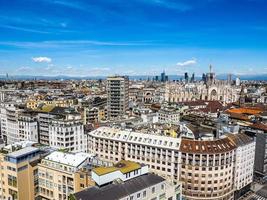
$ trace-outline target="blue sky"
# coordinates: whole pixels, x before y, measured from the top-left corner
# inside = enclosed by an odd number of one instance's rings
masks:
[[[263,0],[118,0],[14,0],[10,1],[0,0],[0,74],[27,75],[67,75],[84,76],[117,74],[140,75],[155,75],[165,69],[168,74],[182,74],[186,71],[201,74],[207,71],[210,63],[214,66],[214,70],[219,74],[223,73],[246,74],[258,74],[267,73],[267,2]]]

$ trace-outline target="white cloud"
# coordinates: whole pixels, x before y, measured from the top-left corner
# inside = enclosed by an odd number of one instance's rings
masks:
[[[47,57],[33,57],[32,60],[37,63],[49,63],[53,60],[51,58]]]
[[[189,60],[182,62],[178,62],[176,65],[180,67],[192,66],[193,65],[197,64],[197,61],[194,59],[190,60]]]

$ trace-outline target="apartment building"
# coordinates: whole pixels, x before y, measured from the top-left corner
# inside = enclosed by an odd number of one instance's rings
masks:
[[[180,109],[177,108],[173,106],[164,105],[166,106],[162,106],[158,113],[158,121],[161,123],[168,123],[175,124],[179,123],[180,119]]]
[[[62,149],[72,152],[86,152],[87,150],[87,136],[84,131],[84,126],[82,121],[79,115],[70,115],[58,118],[54,118],[49,124],[49,142],[50,146],[55,148]]]
[[[36,114],[24,112],[19,115],[17,120],[18,124],[18,132],[19,140],[24,141],[24,140],[28,140],[36,142],[40,141],[39,140],[39,136],[38,123],[37,119]]]
[[[26,102],[26,107],[32,109],[36,109],[40,106],[38,105],[51,105],[59,107],[69,107],[73,105],[74,105],[75,100],[70,98],[66,98],[60,97],[60,98],[52,100],[43,100],[35,99],[31,99]]]
[[[18,132],[18,126],[17,119],[18,115],[17,112],[18,112],[17,108],[13,105],[9,105],[4,108],[6,110],[5,112],[6,116],[2,118],[6,119],[6,135],[3,135],[5,139],[6,137],[6,143],[9,144],[11,144],[15,142],[19,141]]]
[[[243,133],[238,133],[226,135],[219,138],[208,137],[205,133],[200,141],[193,137],[190,139],[186,139],[186,134],[182,134],[182,137],[178,138],[165,135],[157,135],[118,129],[107,127],[101,127],[88,134],[88,148],[89,152],[98,155],[100,158],[117,162],[122,159],[128,160],[148,165],[150,170],[177,184],[181,181],[183,186],[183,194],[186,199],[193,200],[220,200],[222,199],[229,200],[244,193],[252,182],[252,177],[255,141]]]
[[[0,172],[1,176],[0,185],[0,199],[5,200],[33,200],[38,189],[38,180],[37,182],[38,177],[37,162],[39,161],[41,153],[39,149],[31,146],[26,146],[28,147],[21,148],[17,146],[11,146],[10,149],[2,149],[0,153]]]
[[[57,114],[50,112],[38,112],[38,116],[39,128],[39,142],[44,145],[49,145],[49,124],[52,120],[54,118],[58,115]]]
[[[124,116],[129,107],[129,78],[126,76],[113,76],[107,78],[107,93],[108,97],[107,100],[107,104],[108,118],[111,120],[120,118]]]
[[[251,129],[246,132],[247,134],[252,135],[256,137],[255,160],[254,167],[254,174],[257,179],[263,182],[266,182],[267,178],[267,125],[266,125],[262,123],[259,123],[251,125]]]
[[[235,199],[239,198],[247,192],[250,191],[251,185],[253,181],[254,169],[255,152],[256,146],[256,139],[250,137],[244,133],[239,133],[241,134],[229,134],[228,136],[236,145],[237,146],[235,154],[235,164],[234,181]]]
[[[97,155],[100,158],[104,160],[109,160],[115,162],[122,160],[129,160],[145,164],[145,165],[149,166],[150,170],[168,179],[172,180],[176,183],[178,183],[179,171],[179,150],[181,139],[177,138],[169,137],[154,134],[149,134],[127,131],[126,129],[125,131],[113,128],[105,127],[101,127],[89,133],[88,134],[88,149],[89,153]]]
[[[84,124],[97,123],[101,122],[102,120],[106,120],[107,118],[107,108],[105,107],[90,107],[92,108],[87,107],[85,108],[84,109],[84,117],[83,115]]]
[[[31,112],[19,107],[12,104],[3,104],[1,108],[1,134],[4,140],[7,144],[11,144],[15,142],[26,140],[37,141],[35,142],[39,141],[38,123],[37,118],[35,113]]]
[[[234,185],[233,178],[235,150],[236,146],[228,137],[223,139],[216,140],[210,141],[199,141],[187,139],[183,139],[181,145],[180,149],[182,158],[181,166],[181,174],[180,179],[183,184],[183,194],[186,199],[195,200],[199,199],[204,200],[204,199],[215,200],[230,200],[234,198],[233,191]]]
[[[94,185],[94,182],[90,179],[91,167],[91,163],[93,156],[89,154],[83,153],[67,153],[56,151],[50,154],[42,159],[38,166],[38,178],[39,188],[37,197],[42,200],[43,199],[47,200],[48,199],[66,200],[71,193],[78,192],[86,188],[91,185]]]
[[[174,185],[170,183],[163,178],[159,176],[148,172],[148,166],[144,165],[135,162],[123,160],[110,167],[100,167],[93,169],[92,174],[93,179],[97,185],[84,190],[73,195],[72,198],[78,200],[138,200],[136,199],[149,200],[165,199],[172,200],[181,200],[181,189],[180,185]]]
[[[7,139],[7,121],[6,108],[5,110],[4,106],[1,105],[0,108],[0,136],[3,140],[5,143]]]

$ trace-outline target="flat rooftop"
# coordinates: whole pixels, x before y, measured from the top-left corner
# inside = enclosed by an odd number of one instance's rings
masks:
[[[11,153],[7,154],[7,156],[15,158],[18,158],[28,154],[31,154],[35,152],[39,151],[39,149],[35,147],[26,147],[17,151],[15,151]]]
[[[78,153],[66,153],[58,151],[54,151],[56,152],[53,152],[49,155],[44,158],[46,160],[52,161],[55,162],[60,163],[71,166],[76,167],[77,167],[81,164],[87,159],[93,157],[92,155],[85,153],[80,152]]]
[[[138,163],[130,161],[122,160],[115,165],[111,167],[98,167],[92,170],[99,176],[114,172],[119,170],[120,172],[124,174],[141,168],[141,165]]]

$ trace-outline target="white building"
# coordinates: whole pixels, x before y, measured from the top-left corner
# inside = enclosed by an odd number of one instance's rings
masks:
[[[99,167],[92,170],[92,178],[96,183],[99,186],[101,186],[112,182],[119,179],[122,181],[126,181],[131,179],[148,173],[148,166],[146,165],[141,165],[135,162],[123,160],[120,161],[113,166],[107,167]]]
[[[7,115],[3,118],[6,119],[6,143],[8,144],[12,144],[12,143],[20,141],[19,139],[18,128],[17,117],[17,113],[16,109],[14,105],[4,108],[6,109],[5,114]]]
[[[7,120],[6,109],[4,107],[0,106],[0,126],[1,130],[0,137],[5,141],[6,141],[7,133],[6,135],[7,129]]]
[[[12,144],[12,143],[21,141],[26,140],[30,140],[36,142],[38,142],[39,139],[38,134],[38,123],[34,113],[28,112],[12,104],[3,104],[0,109],[1,125],[1,133],[2,137],[7,144]]]
[[[64,118],[60,118],[58,119],[53,119],[49,124],[49,142],[50,146],[56,148],[60,149],[64,149],[73,152],[86,152],[87,148],[87,136],[84,132],[84,127],[83,123],[81,119]]]
[[[38,123],[37,118],[30,115],[24,114],[19,116],[17,121],[18,125],[18,128],[19,140],[27,140],[31,141],[38,142],[38,137],[39,139],[38,132]]]
[[[156,173],[177,183],[179,173],[178,169],[179,161],[179,153],[180,139],[171,137],[164,136],[153,134],[148,134],[123,130],[116,129],[107,127],[101,127],[89,133],[88,134],[88,149],[89,153],[95,154],[100,158],[106,160],[117,162],[121,160],[130,160],[136,162],[142,163],[149,166],[150,170]]]
[[[91,200],[141,200],[155,200],[160,199],[177,200],[181,200],[181,188],[179,184],[177,185],[170,183],[163,178],[157,175],[148,173],[148,167],[134,162],[122,160],[118,163],[112,167],[101,167],[93,169],[92,174],[92,178],[96,181],[97,185],[95,186],[74,194],[75,199],[84,200],[90,199]]]
[[[248,191],[250,190],[251,183],[253,182],[253,173],[254,165],[255,153],[256,141],[244,134],[229,134],[228,136],[237,146],[235,154],[235,170],[234,175],[235,197],[238,198]]]
[[[178,108],[170,106],[164,106],[159,110],[158,115],[158,121],[161,123],[168,123],[175,124],[179,123],[180,119],[180,110]]]
[[[39,130],[40,143],[45,145],[49,145],[49,125],[50,121],[57,116],[57,115],[50,112],[39,112],[38,114]]]

